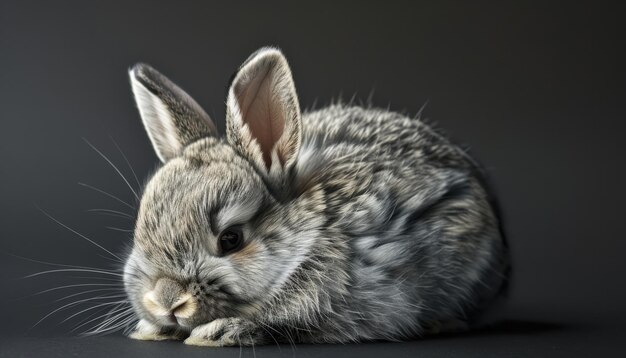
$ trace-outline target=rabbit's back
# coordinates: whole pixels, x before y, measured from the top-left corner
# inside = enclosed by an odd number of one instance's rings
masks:
[[[390,336],[400,333],[396,330],[417,330],[462,316],[470,316],[496,295],[505,280],[508,263],[498,217],[479,169],[467,154],[419,120],[383,110],[336,105],[303,115],[303,144],[296,170],[302,183],[319,184],[326,194],[328,233],[346,241],[351,259],[351,306],[358,305],[360,313],[369,312],[373,325],[368,333],[368,323],[361,324],[361,336],[379,337],[381,326],[387,322]]]
[[[303,146],[329,146],[342,144],[352,146],[356,150],[361,150],[375,156],[368,158],[382,165],[399,166],[400,161],[407,161],[415,163],[429,162],[434,165],[443,165],[449,167],[468,167],[467,156],[457,147],[452,145],[443,137],[419,119],[413,119],[399,113],[379,109],[354,106],[334,105],[318,110],[303,114]]]
[[[320,184],[337,206],[327,212],[333,214],[333,210],[344,211],[360,197],[376,197],[369,202],[378,201],[379,206],[377,216],[390,216],[392,208],[396,217],[404,207],[432,205],[445,195],[474,184],[481,190],[480,170],[467,154],[420,120],[410,118],[396,112],[352,106],[334,105],[303,115],[303,141],[296,167],[296,177],[302,182]],[[368,220],[371,225],[378,220]],[[487,193],[475,193],[481,197]],[[387,220],[384,225],[390,225]]]

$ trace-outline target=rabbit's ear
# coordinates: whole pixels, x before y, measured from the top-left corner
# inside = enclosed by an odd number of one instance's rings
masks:
[[[128,70],[135,99],[144,125],[158,157],[164,163],[181,154],[184,147],[200,138],[217,135],[216,127],[208,115],[189,95],[163,75],[146,64],[138,64]]]
[[[234,79],[229,91],[227,102],[227,138],[229,143],[266,173],[283,172],[295,162],[301,142],[302,131],[301,126],[301,115],[292,75],[286,59],[277,48],[262,48],[249,57],[240,68]]]

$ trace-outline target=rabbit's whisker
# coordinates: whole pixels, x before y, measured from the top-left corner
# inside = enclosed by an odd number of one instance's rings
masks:
[[[38,207],[37,207],[42,213],[55,222],[59,225],[87,241],[106,252],[107,253],[121,262],[123,262],[123,260],[118,256],[105,248],[91,239],[64,224],[52,216],[42,209]]]
[[[116,231],[127,233],[131,233],[134,231],[131,229],[126,229],[114,227],[108,226],[105,227],[105,228]]]
[[[69,303],[62,306],[58,308],[47,314],[33,325],[31,328],[33,328],[49,317],[57,312],[86,302],[100,299],[100,300],[104,299],[115,298],[126,297],[125,295],[121,296],[122,295],[115,295],[113,296],[108,296],[89,298]],[[122,301],[119,301],[107,303],[105,304],[117,304],[122,302],[126,302],[126,300]]]
[[[87,188],[95,191],[111,198],[136,211],[136,207],[123,200],[118,197],[103,190],[90,185],[85,183],[80,182],[77,184]]]
[[[81,336],[89,336],[96,335],[102,333],[115,331],[123,327],[128,325],[134,321],[136,321],[136,319],[133,312],[124,313],[116,315],[113,319],[109,319],[92,327],[91,329],[85,332],[81,333]]]
[[[117,305],[110,310],[105,315],[105,319],[107,319],[113,315],[113,314],[117,314],[114,316],[118,316],[120,315],[125,313],[123,312],[134,312],[132,309],[132,305],[128,302],[124,302],[126,303],[121,303]]]
[[[72,331],[75,331],[84,326],[99,319],[104,319],[97,326],[105,326],[113,323],[121,319],[128,318],[133,313],[130,307],[123,307],[112,310],[109,312],[81,324],[74,328]],[[110,316],[115,313],[117,313],[113,316]]]
[[[129,182],[116,165],[105,155],[87,140],[88,139],[83,138],[84,141],[95,151],[113,168],[126,184],[131,191],[134,195],[137,200],[140,200],[139,196],[135,190],[131,185]]]
[[[59,290],[64,289],[76,287],[97,286],[104,286],[113,287],[117,286],[117,288],[122,289],[124,288],[120,285],[118,285],[99,283],[89,283],[85,284],[78,284],[66,285],[52,288],[37,292],[38,293],[32,294],[34,295],[38,295],[43,294],[45,293]]]
[[[58,302],[69,299],[69,298],[95,292],[112,291],[116,291],[119,293],[123,293],[123,289],[121,288],[104,288],[100,289],[96,289],[84,291],[81,292],[68,295],[61,298],[56,299],[55,302]]]
[[[105,277],[95,276],[67,276],[71,278],[84,279],[93,280],[108,281],[115,282],[119,284],[120,284],[123,282],[119,279],[114,279]]]
[[[112,303],[109,302],[97,304],[97,305],[89,307],[71,315],[60,322],[62,323],[66,322],[79,315],[92,310],[96,309],[100,307],[104,307],[113,304],[117,304],[121,302],[128,302],[125,300],[123,301],[119,301]],[[116,295],[112,296],[108,296],[107,298],[114,298],[127,297],[124,295]]]
[[[114,263],[115,263],[116,266],[119,266],[120,263],[116,260],[107,256],[100,254],[98,254],[98,256],[108,261],[110,261]]]
[[[92,320],[103,319],[101,318],[108,319],[112,314],[117,313],[121,313],[117,310],[131,310],[132,308],[127,302],[123,302],[116,305],[109,311],[107,306],[101,307],[77,323],[77,325],[71,331],[75,331],[79,328],[89,323],[86,321]]]
[[[115,216],[120,217],[131,219],[135,218],[131,215],[127,213],[120,211],[108,209],[90,209],[86,211],[88,212],[92,212],[99,213],[105,215]]]
[[[74,268],[87,269],[94,269],[108,271],[113,272],[113,270],[101,269],[102,268],[93,267],[81,266],[77,265],[63,264],[46,261],[29,258],[13,254],[8,254],[8,255],[24,260],[36,263],[53,266],[64,267]]]
[[[123,327],[127,324],[136,319],[131,315],[125,314],[127,315],[122,315],[114,317],[115,319],[109,321],[105,324],[101,324],[95,325],[89,330],[80,334],[80,336],[87,336],[116,331],[117,330]]]
[[[73,268],[69,269],[58,269],[43,271],[28,275],[23,278],[30,278],[42,275],[47,274],[62,272],[88,272],[114,276],[123,277],[123,274],[104,270],[91,269],[83,268]]]
[[[138,188],[141,188],[141,184],[135,171],[127,157],[118,144],[111,136],[110,138],[111,140],[123,158],[129,168],[130,169],[137,184]]]

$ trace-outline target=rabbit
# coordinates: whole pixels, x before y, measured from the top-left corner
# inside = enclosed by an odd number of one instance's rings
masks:
[[[339,343],[381,340],[401,341],[452,328],[465,330],[506,292],[510,266],[509,253],[495,201],[480,167],[463,151],[420,120],[386,110],[338,103],[306,113],[301,112],[291,71],[284,55],[278,48],[263,47],[251,55],[236,72],[226,96],[226,138],[221,138],[212,119],[188,94],[150,66],[138,63],[128,71],[139,114],[162,165],[148,181],[141,196],[131,249],[124,266],[123,285],[139,321],[129,337],[142,340],[178,339],[187,344],[203,346],[248,346],[276,342]]]

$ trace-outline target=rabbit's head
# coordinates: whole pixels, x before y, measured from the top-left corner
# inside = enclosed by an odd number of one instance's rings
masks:
[[[240,67],[228,92],[226,117],[227,131],[226,139],[219,138],[214,123],[191,97],[165,77],[147,65],[139,64],[130,69],[131,84],[141,117],[155,150],[163,165],[149,181],[142,196],[134,236],[134,245],[125,267],[124,278],[126,290],[139,317],[163,327],[176,326],[187,330],[217,318],[235,316],[252,316],[275,295],[304,258],[315,236],[315,211],[320,209],[320,200],[294,200],[288,204],[277,197],[297,158],[302,135],[299,105],[288,63],[278,49],[264,48],[255,53]]]

